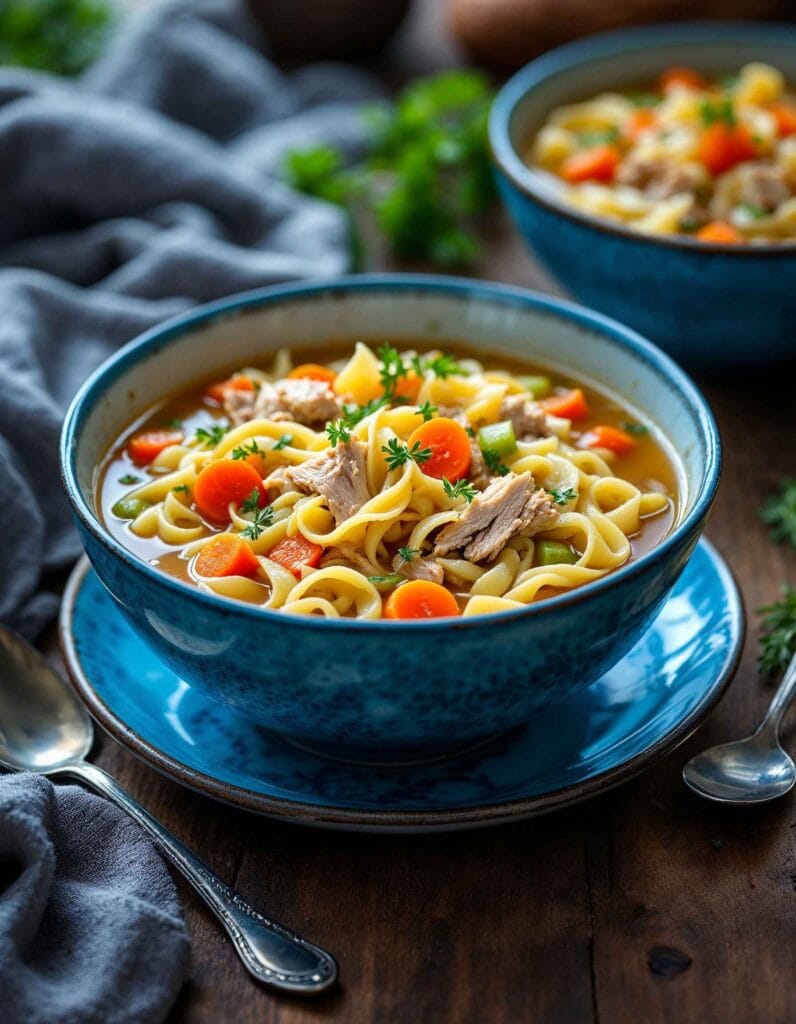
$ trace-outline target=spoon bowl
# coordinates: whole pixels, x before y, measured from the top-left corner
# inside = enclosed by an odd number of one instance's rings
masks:
[[[93,729],[91,719],[77,696],[33,647],[12,631],[0,626],[0,763],[11,770],[44,772],[83,760],[88,754],[93,742]]]
[[[697,755],[686,764],[683,770],[683,781],[700,796],[718,802],[745,805],[762,803],[782,797],[796,785],[796,766],[779,742],[779,729],[784,715],[796,691],[796,654],[794,654],[761,724],[754,734],[745,739],[713,747]]]

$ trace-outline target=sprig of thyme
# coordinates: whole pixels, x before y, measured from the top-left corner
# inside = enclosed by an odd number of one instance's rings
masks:
[[[411,460],[418,464],[426,463],[432,456],[432,450],[428,448],[423,448],[418,440],[409,448],[408,444],[403,444],[396,438],[391,438],[386,446],[382,446],[381,452],[385,453],[388,469],[392,470],[402,466]]]

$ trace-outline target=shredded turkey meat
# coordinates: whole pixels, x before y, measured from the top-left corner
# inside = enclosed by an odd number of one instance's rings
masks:
[[[326,382],[305,378],[288,379],[271,384],[265,382],[258,391],[245,391],[229,388],[224,393],[224,408],[234,426],[255,418],[264,418],[276,421],[289,421],[317,428],[338,417],[341,411],[340,401]]]
[[[291,468],[285,476],[298,490],[308,494],[318,493],[324,498],[338,525],[356,513],[371,498],[366,475],[366,446],[357,439],[346,443],[338,443],[336,447],[328,449],[319,458],[313,459]]]

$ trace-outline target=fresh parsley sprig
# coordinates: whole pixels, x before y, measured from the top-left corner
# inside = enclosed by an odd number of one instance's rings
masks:
[[[563,490],[557,489],[553,489],[549,491],[550,495],[555,503],[562,506],[577,498],[577,492],[572,488],[567,488]]]
[[[418,464],[423,464],[432,457],[432,450],[428,448],[423,448],[418,440],[409,448],[408,444],[403,444],[397,438],[393,438],[388,441],[386,446],[382,446],[382,451],[386,456],[387,468],[392,470],[402,466],[411,460]]]
[[[279,451],[292,444],[293,438],[293,434],[282,434],[273,446],[273,451]]]
[[[427,400],[422,405],[417,407],[416,414],[422,416],[425,423],[432,419],[434,415],[438,412],[438,407]]]
[[[763,674],[772,675],[786,667],[796,650],[796,588],[786,585],[783,589],[783,596],[779,601],[758,610],[763,616],[761,623],[762,629],[760,640],[759,668]]]
[[[419,549],[415,549],[407,546],[399,547],[397,552],[401,559],[403,564],[407,564],[410,563],[420,554]]]
[[[384,397],[392,398],[395,394],[399,381],[408,375],[410,367],[406,365],[397,349],[389,344],[384,344],[378,350],[378,356],[381,362],[380,371],[380,378],[384,393]]]
[[[273,509],[270,505],[260,508],[261,492],[255,487],[241,504],[240,511],[243,516],[253,515],[252,522],[241,531],[241,536],[253,540],[257,540],[264,530],[273,523]]]
[[[772,540],[778,543],[786,542],[796,548],[796,479],[783,479],[779,482],[778,493],[770,497],[763,506],[760,512],[761,517],[768,527]]]
[[[231,454],[232,460],[242,460],[246,459],[251,455],[255,455],[262,454],[262,451],[258,445],[256,439],[252,438],[248,446],[245,443],[242,445],[233,449]]]
[[[466,479],[460,479],[456,483],[452,483],[444,476],[442,480],[444,490],[449,499],[456,500],[462,497],[466,499],[468,503],[473,501],[477,493],[477,491],[473,484]]]
[[[649,434],[650,430],[648,425],[636,422],[628,421],[623,423],[622,424],[622,429],[634,436],[643,436]]]
[[[228,424],[222,423],[216,423],[207,428],[200,427],[195,431],[195,440],[199,442],[203,448],[211,448],[218,445],[230,428]]]
[[[332,447],[336,447],[339,442],[344,443],[348,443],[351,439],[350,429],[349,429],[345,419],[341,418],[326,424],[326,432]]]
[[[128,473],[118,478],[118,483],[125,485],[132,485],[139,482],[141,478],[133,474]]]
[[[504,476],[508,474],[510,470],[502,461],[498,453],[490,449],[482,450],[483,459],[491,473],[500,476]]]

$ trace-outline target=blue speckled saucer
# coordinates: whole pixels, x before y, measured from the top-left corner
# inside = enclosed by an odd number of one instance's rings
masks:
[[[696,728],[720,699],[732,676],[743,642],[744,616],[737,588],[722,558],[702,540],[672,594],[641,641],[611,672],[569,701],[540,714],[527,725],[458,757],[420,765],[376,768],[325,760],[286,744],[238,714],[202,696],[170,672],[127,625],[85,560],[78,565],[67,588],[61,615],[61,636],[66,661],[76,688],[99,724],[133,753],[189,787],[239,807],[308,824],[382,831],[424,831],[506,822],[567,805],[626,780],[668,752]]]

